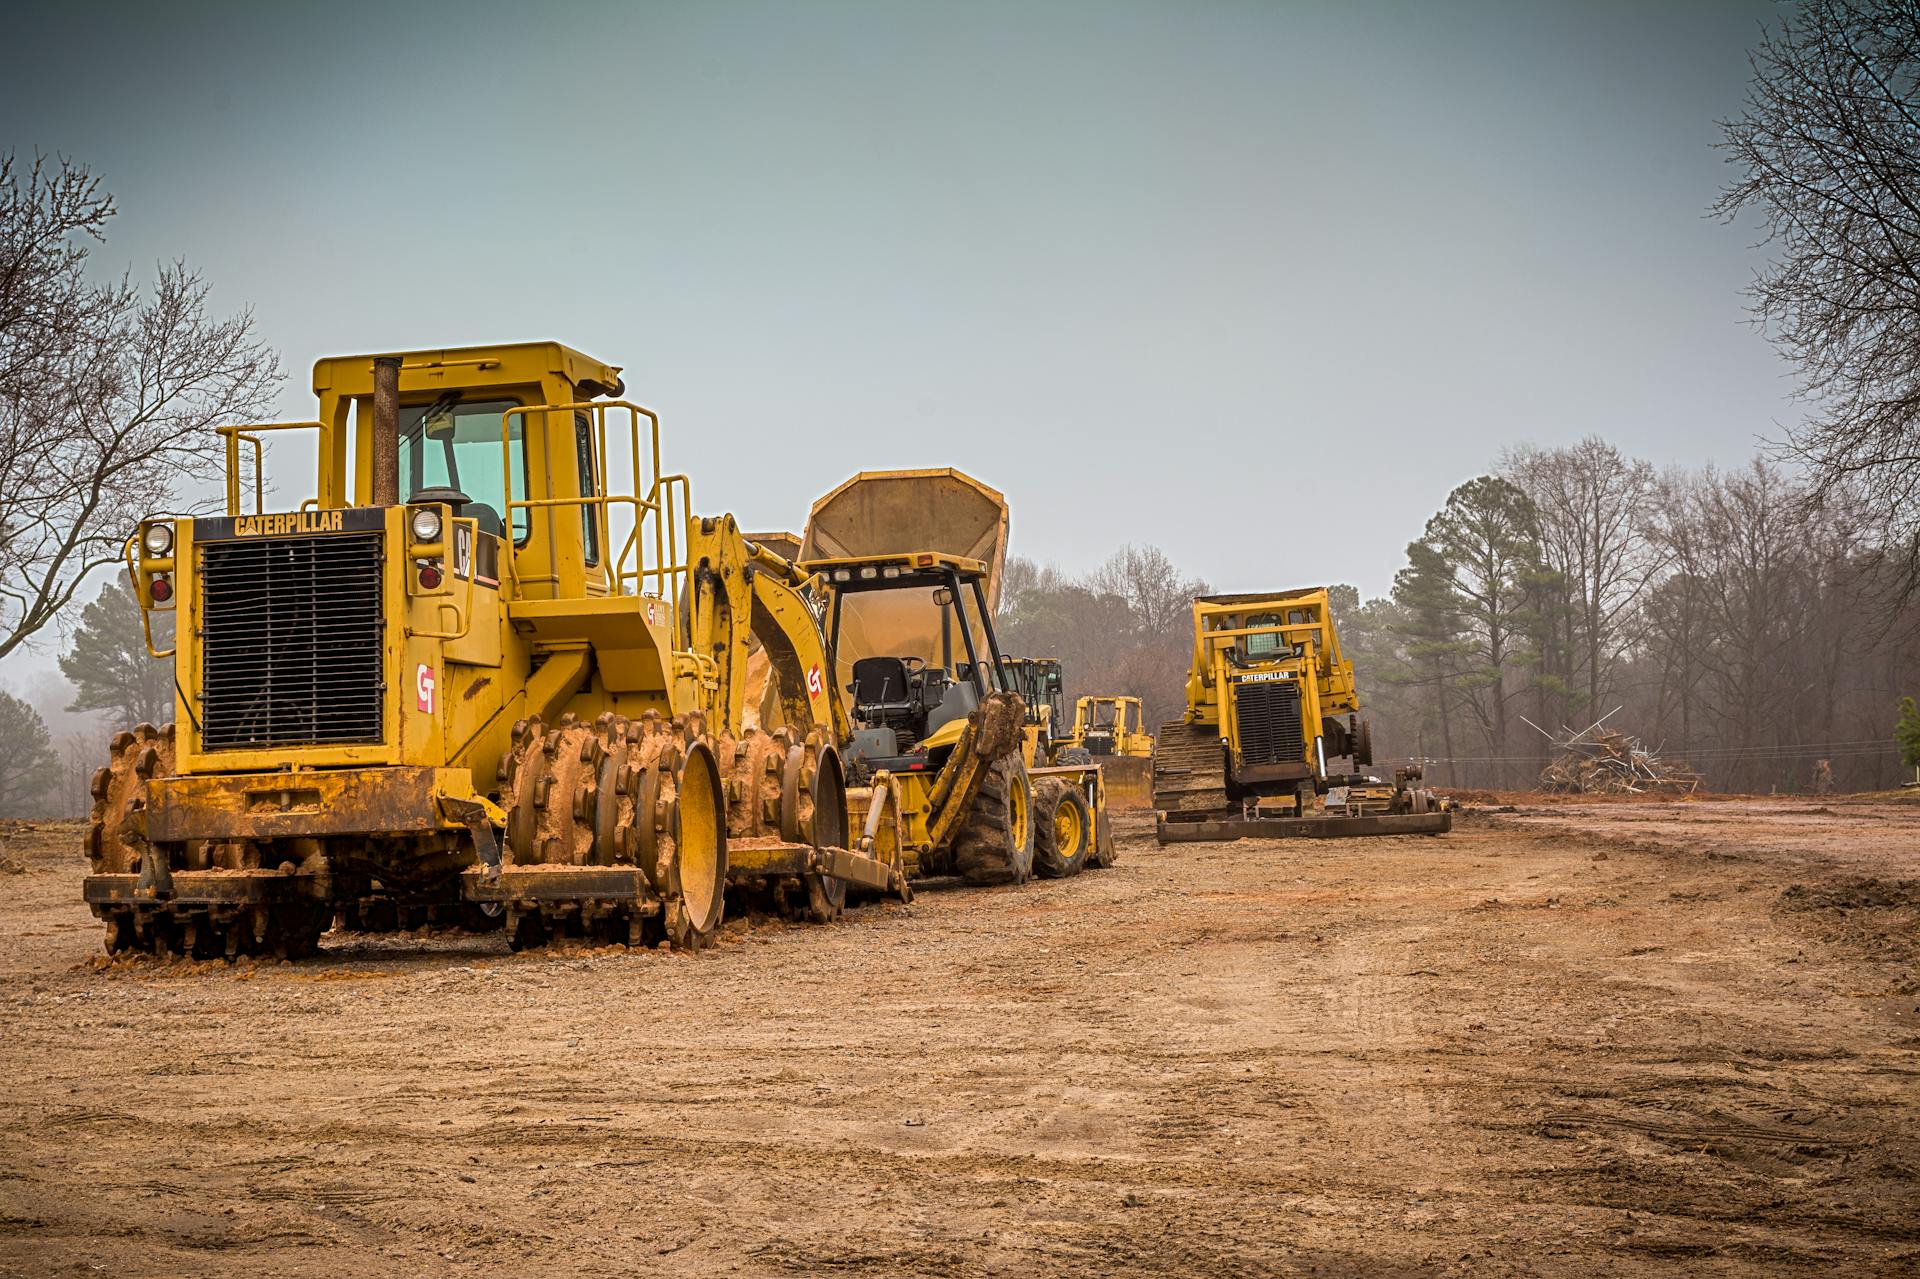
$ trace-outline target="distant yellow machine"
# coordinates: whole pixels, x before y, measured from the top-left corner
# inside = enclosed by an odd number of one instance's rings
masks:
[[[728,889],[819,921],[838,913],[849,885],[906,892],[903,868],[852,848],[841,745],[851,732],[810,577],[742,536],[731,516],[695,517],[688,478],[663,470],[658,416],[624,399],[619,369],[552,342],[320,359],[314,368],[315,421],[226,428],[227,510],[219,516],[143,519],[126,547],[143,614],[172,612],[177,724],[120,734],[94,783],[84,898],[107,927],[106,947],[204,955],[305,954],[336,916],[359,928],[503,922],[517,948],[565,933],[609,941],[699,946],[719,927]],[[294,510],[267,511],[258,458],[267,433],[299,430],[317,438],[317,492]],[[777,733],[747,724],[749,649],[778,672]],[[241,450],[253,450],[255,488],[242,492]]]
[[[1084,752],[1087,761],[1099,763],[1106,777],[1109,800],[1116,809],[1151,809],[1151,764],[1155,738],[1144,728],[1142,703],[1138,698],[1123,696],[1082,696],[1076,702],[1074,722],[1065,744],[1066,751]]]
[[[1161,726],[1153,756],[1153,798],[1160,842],[1238,838],[1438,833],[1451,829],[1451,814],[1420,782],[1418,766],[1399,770],[1391,787],[1361,770],[1372,764],[1371,726],[1360,715],[1352,665],[1341,653],[1325,588],[1199,597],[1193,604],[1194,643],[1184,718]],[[1343,757],[1350,768],[1329,767]]]

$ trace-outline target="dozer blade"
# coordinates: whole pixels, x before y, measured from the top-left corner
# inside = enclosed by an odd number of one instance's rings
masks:
[[[1284,839],[1289,838],[1341,838],[1390,835],[1428,835],[1448,833],[1452,827],[1451,811],[1412,814],[1278,818],[1234,818],[1191,821],[1169,821],[1163,816],[1157,821],[1156,834],[1159,843],[1232,841],[1244,838]]]
[[[1115,810],[1135,811],[1153,809],[1152,762],[1149,757],[1111,755],[1094,757],[1103,775],[1107,804]]]

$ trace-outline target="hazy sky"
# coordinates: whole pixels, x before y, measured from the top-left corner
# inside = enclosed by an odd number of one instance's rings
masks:
[[[1453,485],[1486,469],[1503,446],[1600,434],[1660,464],[1739,460],[1793,415],[1788,370],[1744,320],[1753,235],[1703,215],[1724,175],[1713,122],[1739,109],[1765,4],[872,3],[11,5],[0,90],[0,146],[64,152],[96,168],[122,207],[99,261],[140,271],[177,254],[205,272],[222,307],[249,305],[292,372],[283,414],[310,414],[307,372],[316,355],[553,337],[625,367],[629,394],[665,414],[669,462],[693,475],[699,510],[733,510],[747,527],[798,526],[811,500],[856,469],[954,464],[1007,491],[1016,551],[1082,570],[1125,542],[1153,543],[1224,590],[1349,580],[1385,592],[1406,545]]]

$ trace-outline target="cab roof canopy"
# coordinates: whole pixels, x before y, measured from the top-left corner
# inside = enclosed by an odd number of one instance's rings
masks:
[[[1290,601],[1311,601],[1313,597],[1326,595],[1328,587],[1307,587],[1280,591],[1233,594],[1209,595],[1196,597],[1196,603],[1227,605],[1249,605],[1278,604]]]
[[[317,395],[330,392],[343,397],[371,396],[374,360],[391,355],[401,359],[401,393],[533,384],[554,375],[578,387],[585,399],[624,393],[619,366],[608,365],[558,342],[546,341],[324,357],[314,362],[313,389]]]
[[[842,592],[864,590],[891,590],[924,585],[945,585],[950,573],[963,582],[983,581],[987,575],[987,565],[976,559],[936,552],[906,552],[899,553],[835,557],[803,560],[797,565],[802,571],[822,575],[833,588]]]

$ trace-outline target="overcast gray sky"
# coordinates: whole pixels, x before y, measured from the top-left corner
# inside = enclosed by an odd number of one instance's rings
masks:
[[[66,152],[102,174],[122,208],[99,261],[149,274],[156,259],[181,255],[207,274],[223,307],[249,305],[292,371],[283,414],[308,415],[307,369],[320,354],[554,337],[626,368],[630,394],[664,412],[670,462],[693,475],[699,510],[733,510],[748,527],[798,526],[811,500],[856,469],[955,464],[1008,492],[1015,551],[1083,570],[1126,542],[1153,543],[1224,590],[1348,580],[1382,594],[1427,515],[1507,445],[1601,435],[1660,464],[1740,460],[1793,416],[1788,371],[1743,317],[1753,235],[1703,216],[1724,175],[1713,122],[1739,109],[1765,3],[836,3],[10,5],[0,95],[1,146]]]

